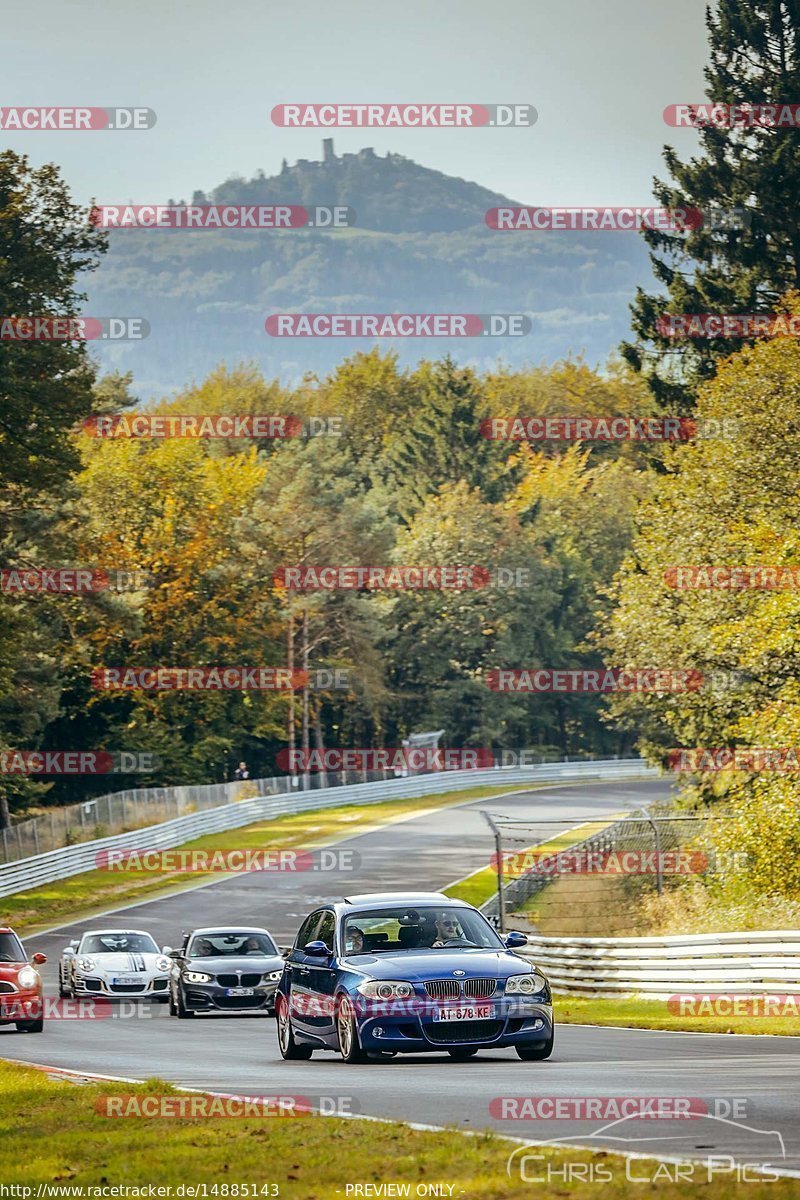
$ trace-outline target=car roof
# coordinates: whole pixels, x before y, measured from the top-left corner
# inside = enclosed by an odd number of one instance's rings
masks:
[[[449,906],[468,908],[473,907],[464,901],[449,897],[440,892],[380,892],[353,895],[333,904],[339,912],[364,910],[391,904],[403,904]]]
[[[93,935],[115,935],[142,934],[152,938],[152,934],[148,931],[140,929],[122,928],[98,928],[84,931],[81,937]]]
[[[274,940],[273,936],[267,928],[263,927],[253,927],[242,925],[231,924],[227,925],[219,925],[208,927],[204,927],[185,932],[183,936],[191,937],[197,935],[211,935],[224,933],[259,934],[266,934]]]

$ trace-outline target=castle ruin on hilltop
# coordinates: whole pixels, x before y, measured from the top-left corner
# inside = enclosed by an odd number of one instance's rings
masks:
[[[320,166],[330,166],[381,159],[381,156],[376,154],[374,148],[366,147],[355,153],[347,153],[337,156],[334,149],[334,138],[323,138],[322,145],[323,155],[321,165],[319,160],[312,160],[301,158],[296,161],[293,168],[288,165],[288,161],[283,158],[280,175],[285,175],[295,168],[306,168]],[[406,161],[406,156],[388,152],[381,161],[398,162]]]

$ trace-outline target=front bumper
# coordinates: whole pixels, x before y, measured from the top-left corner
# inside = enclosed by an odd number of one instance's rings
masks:
[[[167,997],[168,993],[169,980],[167,975],[152,977],[138,985],[117,985],[104,976],[75,973],[74,980],[74,988],[76,996],[85,997],[98,997],[122,999],[151,998],[155,996]]]
[[[200,984],[192,983],[181,985],[186,1009],[195,1012],[265,1012],[274,1012],[275,998],[279,980],[265,984],[257,985],[253,990],[253,996],[227,996],[228,989],[216,984]]]
[[[35,990],[27,990],[8,993],[0,993],[0,1025],[19,1021],[39,1019],[43,1016],[44,1003],[42,992]]]
[[[371,1013],[358,1021],[359,1040],[363,1049],[373,1051],[418,1052],[444,1050],[454,1047],[475,1046],[490,1048],[525,1046],[542,1046],[551,1038],[553,1031],[553,1012],[552,1003],[516,998],[501,998],[491,1001],[493,1012],[491,1017],[479,1020],[436,1021],[429,1009],[419,1013],[397,1014],[387,1005],[387,1014]]]

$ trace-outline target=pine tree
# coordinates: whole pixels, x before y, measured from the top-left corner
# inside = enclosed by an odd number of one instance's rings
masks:
[[[800,288],[800,142],[795,127],[748,127],[743,124],[732,128],[704,127],[701,132],[701,154],[684,164],[674,149],[665,146],[664,157],[672,182],[654,181],[654,194],[665,207],[680,205],[708,210],[744,210],[743,228],[713,228],[713,221],[686,234],[645,230],[655,276],[667,294],[652,294],[639,289],[632,310],[636,341],[622,345],[623,357],[646,377],[659,403],[673,411],[689,411],[699,382],[714,376],[719,359],[742,347],[741,339],[675,339],[660,333],[656,322],[662,313],[749,313],[774,311],[785,291]],[[720,0],[717,11],[706,10],[711,52],[705,75],[710,102],[733,105],[796,104],[800,101],[800,2],[796,0]]]

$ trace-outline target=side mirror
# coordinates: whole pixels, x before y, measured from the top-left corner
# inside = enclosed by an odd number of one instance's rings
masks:
[[[507,948],[512,949],[520,948],[527,945],[527,935],[518,931],[510,931],[505,937],[504,941]]]
[[[171,955],[171,947],[164,945],[161,950],[162,955],[167,956]]]
[[[303,952],[310,957],[323,958],[329,958],[332,952],[323,941],[316,940],[306,944],[303,948]]]
[[[182,958],[182,951],[178,949],[169,949],[165,948],[164,951],[165,955],[176,962]]]
[[[71,943],[63,950],[63,957],[71,957],[75,956],[76,949],[75,944]]]
[[[41,965],[47,962],[47,956],[40,952],[38,952],[33,955],[31,960],[34,965],[37,966]]]

